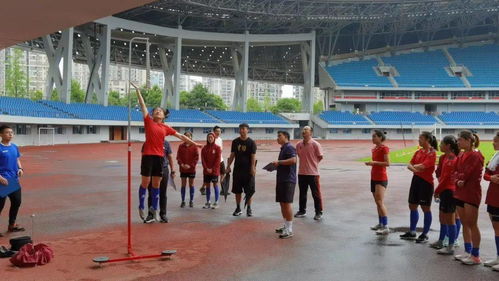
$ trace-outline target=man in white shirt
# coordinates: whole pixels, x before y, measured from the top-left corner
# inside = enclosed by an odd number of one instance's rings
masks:
[[[220,147],[222,151],[222,155],[220,165],[220,177],[219,181],[220,183],[224,180],[225,174],[225,166],[223,156],[223,140],[221,137],[222,130],[221,129],[219,126],[214,126],[213,128],[213,132],[215,136],[215,144],[219,146]],[[222,189],[221,194],[222,195],[224,195],[224,191]],[[227,195],[231,195],[229,191]]]

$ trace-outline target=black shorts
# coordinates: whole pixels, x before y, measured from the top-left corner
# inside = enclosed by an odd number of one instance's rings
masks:
[[[499,222],[499,207],[491,206],[492,205],[487,205],[487,212],[488,212],[490,216],[492,221],[497,222]]]
[[[431,206],[433,195],[434,189],[433,185],[429,183],[420,177],[415,175],[412,179],[408,200],[409,204],[415,204],[423,206]]]
[[[210,175],[204,175],[203,180],[204,183],[218,183],[218,176]]]
[[[440,199],[439,210],[443,213],[454,213],[456,210],[456,202],[454,198],[454,192],[451,190],[444,190],[444,191],[440,193],[439,197]]]
[[[164,157],[160,156],[152,155],[143,155],[141,159],[141,174],[142,176],[151,177],[151,176],[156,177],[162,177],[163,173]]]
[[[371,192],[374,193],[375,193],[375,186],[378,185],[382,185],[386,190],[388,183],[388,181],[375,181],[371,180]]]
[[[285,182],[281,182],[276,184],[276,202],[283,203],[293,203],[294,194],[295,190],[296,183]]]
[[[466,202],[459,199],[454,198],[455,204],[455,205],[459,207],[464,208],[465,204],[471,205],[472,206],[476,208],[480,208],[479,207],[478,205]]]
[[[244,192],[246,194],[255,192],[255,178],[252,176],[248,175],[234,175],[233,178],[232,193],[239,194],[240,194]]]
[[[180,178],[195,178],[196,176],[196,174],[194,173],[182,173],[181,171],[180,176]]]

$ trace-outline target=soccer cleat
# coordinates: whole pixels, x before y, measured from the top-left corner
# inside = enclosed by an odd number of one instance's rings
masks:
[[[446,247],[442,248],[438,250],[437,249],[437,254],[444,255],[453,255],[454,253],[454,246],[451,244]]]
[[[182,208],[183,208],[187,205],[186,204],[183,200],[180,206]]]
[[[140,219],[144,221],[146,218],[146,214],[144,209],[139,208],[138,211],[139,211],[139,215]]]
[[[252,210],[248,205],[247,210],[247,217],[252,217],[253,215]]]
[[[287,239],[293,237],[293,232],[288,231],[290,230],[285,229],[279,236],[280,239]]]
[[[153,214],[151,212],[146,218],[145,220],[144,218],[144,223],[149,224],[155,222],[155,219]]]
[[[211,209],[217,209],[218,207],[218,202],[214,202],[211,206]]]
[[[462,260],[462,263],[466,265],[478,265],[482,263],[480,257],[472,256],[474,255],[469,255],[468,257]]]
[[[428,237],[426,234],[421,234],[416,240],[415,242],[418,243],[427,243],[429,238]]]
[[[471,254],[469,253],[465,253],[460,255],[455,255],[454,258],[456,261],[461,261],[468,258]]]
[[[383,226],[382,224],[377,224],[369,228],[372,230],[376,231],[384,227]]]
[[[417,234],[409,231],[404,234],[400,235],[400,238],[404,240],[415,240],[417,235],[415,235]]]
[[[208,202],[204,204],[206,205],[203,206],[203,209],[210,209],[211,208],[211,204],[212,203]]]
[[[314,220],[318,221],[322,220],[323,216],[323,213],[321,212],[317,212],[314,217]]]
[[[302,211],[298,211],[294,216],[296,218],[302,218],[306,217],[306,212]]]
[[[439,250],[443,248],[444,248],[444,241],[439,240],[435,242],[430,244],[429,246],[432,248]]]
[[[275,232],[279,234],[282,234],[286,229],[284,226],[276,229],[275,228]]]
[[[242,212],[240,208],[235,208],[237,209],[233,212],[233,216],[238,216],[242,215]]]
[[[377,236],[378,235],[388,235],[390,233],[390,229],[386,226],[383,226],[383,227],[379,229],[375,232]]]
[[[189,203],[189,207],[192,208],[193,208],[193,201],[190,201]]]
[[[484,261],[484,266],[491,267],[498,265],[499,265],[499,256],[495,259],[486,261],[485,263]]]

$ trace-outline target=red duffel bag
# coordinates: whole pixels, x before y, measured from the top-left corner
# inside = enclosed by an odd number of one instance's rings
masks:
[[[25,245],[20,249],[18,253],[13,256],[10,260],[13,265],[20,267],[32,267],[38,265],[43,265],[51,261],[54,256],[52,249],[46,245],[41,243],[34,245],[30,243]]]

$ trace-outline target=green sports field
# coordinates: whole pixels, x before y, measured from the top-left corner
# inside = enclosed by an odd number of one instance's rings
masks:
[[[417,146],[413,146],[402,149],[390,152],[390,159],[391,163],[395,163],[406,164],[410,161],[413,155],[417,149]],[[487,163],[492,157],[495,151],[494,150],[491,142],[481,142],[479,149],[485,157]],[[359,159],[359,161],[366,162],[371,160],[371,157],[364,157],[366,158]],[[438,155],[442,154],[439,151]]]

